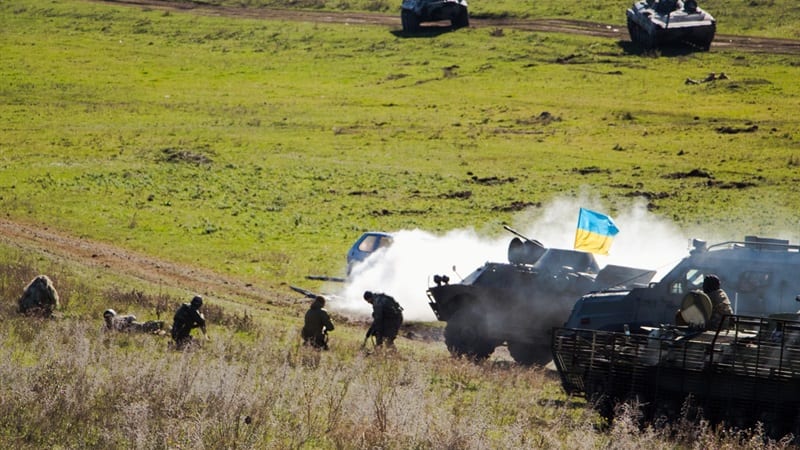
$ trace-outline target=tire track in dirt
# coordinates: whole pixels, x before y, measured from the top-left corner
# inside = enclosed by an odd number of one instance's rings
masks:
[[[399,31],[401,26],[399,14],[391,15],[370,13],[247,8],[218,6],[197,2],[177,2],[165,0],[87,0],[102,3],[115,4],[168,11],[180,11],[211,16],[300,21],[320,23],[355,24],[392,27]],[[622,41],[629,41],[627,30],[624,25],[616,25],[568,19],[531,19],[483,18],[472,16],[470,20],[470,28],[505,28],[539,32],[575,34],[616,39]],[[717,34],[712,44],[711,50],[718,49],[780,54],[800,55],[800,40],[721,34]],[[449,27],[433,26],[434,30]]]
[[[246,298],[256,304],[263,305],[269,300],[289,301],[287,295],[278,295],[273,290],[229,278],[205,269],[175,263],[149,256],[112,245],[73,236],[45,227],[0,219],[0,241],[11,247],[20,249],[24,252],[30,251],[44,253],[56,259],[79,264],[85,267],[107,270],[159,285],[167,285],[184,289],[211,297],[229,300],[233,297]]]

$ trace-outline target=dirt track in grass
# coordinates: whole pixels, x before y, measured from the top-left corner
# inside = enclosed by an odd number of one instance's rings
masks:
[[[348,12],[292,10],[228,7],[189,2],[174,2],[162,0],[89,0],[104,3],[110,3],[152,9],[176,11],[213,16],[256,18],[324,23],[340,23],[383,26],[400,35],[401,26],[399,13],[394,15]],[[622,26],[575,20],[561,19],[505,19],[470,17],[470,28],[501,29],[515,29],[536,32],[546,32],[575,34],[616,39],[620,42],[630,44],[627,28]],[[800,40],[717,34],[711,46],[711,50],[732,50],[767,53],[800,55]],[[428,27],[422,34],[446,31],[449,27],[433,25]]]

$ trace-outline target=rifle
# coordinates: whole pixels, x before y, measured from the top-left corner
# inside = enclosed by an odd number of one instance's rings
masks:
[[[372,325],[368,330],[365,337],[364,341],[362,344],[362,348],[366,347],[367,341],[368,343],[369,338],[375,335],[374,325]]]

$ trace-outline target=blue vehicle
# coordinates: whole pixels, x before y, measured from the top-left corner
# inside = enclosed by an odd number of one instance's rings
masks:
[[[383,232],[366,232],[359,237],[347,253],[347,275],[349,276],[354,266],[363,261],[369,256],[379,249],[389,247],[393,242],[393,238],[391,234]]]

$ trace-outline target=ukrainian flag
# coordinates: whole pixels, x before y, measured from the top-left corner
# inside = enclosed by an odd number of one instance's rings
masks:
[[[619,231],[612,219],[608,216],[587,209],[581,208],[579,215],[574,247],[577,250],[581,250],[593,253],[607,255],[611,245],[613,238]]]

